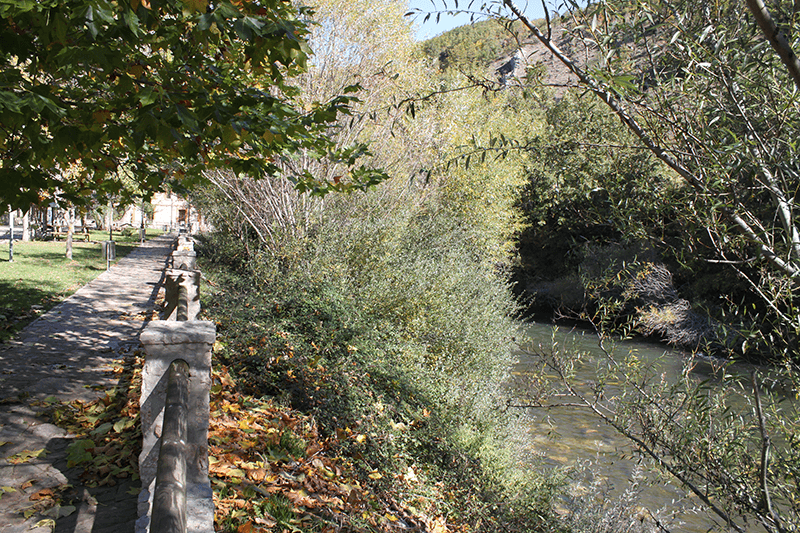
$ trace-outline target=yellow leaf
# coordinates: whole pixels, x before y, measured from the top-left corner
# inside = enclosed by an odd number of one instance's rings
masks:
[[[44,528],[50,528],[51,531],[54,531],[56,525],[55,520],[49,518],[41,520],[34,525],[31,529]]]
[[[138,64],[133,64],[135,65],[130,66],[128,70],[128,73],[134,78],[141,78],[144,73],[144,68],[143,66]]]
[[[202,12],[206,11],[206,8],[208,4],[208,0],[183,0],[184,5],[189,9],[195,11]]]
[[[366,436],[362,434],[360,434],[356,437],[356,440],[359,444],[363,444],[366,440]]]
[[[49,452],[44,449],[37,450],[23,450],[20,452],[7,458],[7,461],[12,464],[20,464],[29,462],[36,458],[44,458]]]
[[[383,475],[376,471],[369,473],[368,476],[368,477],[374,480],[382,479]]]
[[[99,124],[103,124],[109,120],[111,116],[111,112],[101,110],[93,112],[92,116],[94,121]]]

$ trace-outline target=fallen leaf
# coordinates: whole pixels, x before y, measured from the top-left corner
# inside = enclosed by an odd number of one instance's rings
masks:
[[[6,459],[9,463],[14,464],[20,464],[27,463],[34,459],[39,458],[44,458],[49,452],[43,448],[38,450],[23,450],[18,453],[11,456]]]
[[[117,433],[121,433],[125,429],[132,426],[134,424],[134,420],[128,417],[124,417],[116,422],[113,426],[114,431]]]
[[[53,530],[54,532],[56,524],[54,519],[49,518],[47,519],[43,519],[38,522],[31,528],[29,529],[43,528],[47,527],[51,529],[52,532]]]
[[[275,527],[277,525],[277,521],[275,521],[273,517],[270,516],[266,517],[257,517],[254,519],[255,523],[268,529]]]
[[[28,498],[33,501],[54,497],[53,490],[49,488],[45,488],[33,494]]]
[[[250,480],[255,481],[263,481],[267,477],[268,471],[262,468],[252,469],[247,471],[247,476]]]
[[[53,507],[47,510],[42,513],[43,515],[48,516],[55,519],[68,516],[72,514],[76,511],[76,506],[61,506],[57,504]]]

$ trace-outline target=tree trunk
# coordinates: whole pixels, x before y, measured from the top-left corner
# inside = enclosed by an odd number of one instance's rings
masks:
[[[72,261],[73,255],[73,244],[74,222],[74,208],[70,208],[66,210],[65,214],[67,225],[66,252],[66,258]]]
[[[8,220],[9,230],[9,262],[14,262],[13,255],[13,251],[14,229],[14,213],[12,208],[9,204]]]
[[[31,240],[30,235],[30,207],[24,214],[22,224],[23,222],[22,235],[22,241],[26,242]]]

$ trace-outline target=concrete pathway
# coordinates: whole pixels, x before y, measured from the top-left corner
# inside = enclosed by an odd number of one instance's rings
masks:
[[[51,396],[67,401],[78,399],[89,401],[102,396],[117,385],[118,376],[111,372],[111,363],[138,347],[138,338],[153,310],[167,259],[173,247],[175,236],[162,236],[146,242],[83,288],[21,331],[17,338],[0,346],[0,533],[13,533],[53,531],[67,533],[132,533],[137,516],[137,495],[130,482],[111,487],[88,488],[81,485],[76,472],[66,469],[66,449],[71,439],[67,432],[37,417],[37,401]],[[69,496],[78,510],[56,521],[55,529],[41,520],[46,517],[37,514],[26,519],[22,511],[34,505],[29,496],[45,488],[60,487],[71,484]],[[39,450],[45,448],[49,454],[21,464],[12,464],[6,459],[24,450]]]

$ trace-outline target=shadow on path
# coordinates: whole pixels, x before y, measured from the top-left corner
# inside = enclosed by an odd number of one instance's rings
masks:
[[[130,375],[113,373],[113,364],[121,358],[130,357],[139,345],[138,337],[155,311],[155,304],[174,237],[165,236],[148,241],[72,296],[26,327],[18,336],[0,347],[0,533],[47,532],[54,530],[63,533],[132,533],[137,515],[138,481],[122,480],[115,487],[86,487],[81,477],[82,467],[67,469],[67,448],[75,438],[64,430],[46,422],[40,414],[45,405],[44,399],[53,397],[60,402],[79,400],[89,402],[116,390],[127,395]],[[52,506],[54,497],[61,502],[60,512]],[[55,524],[46,521],[56,518]]]

